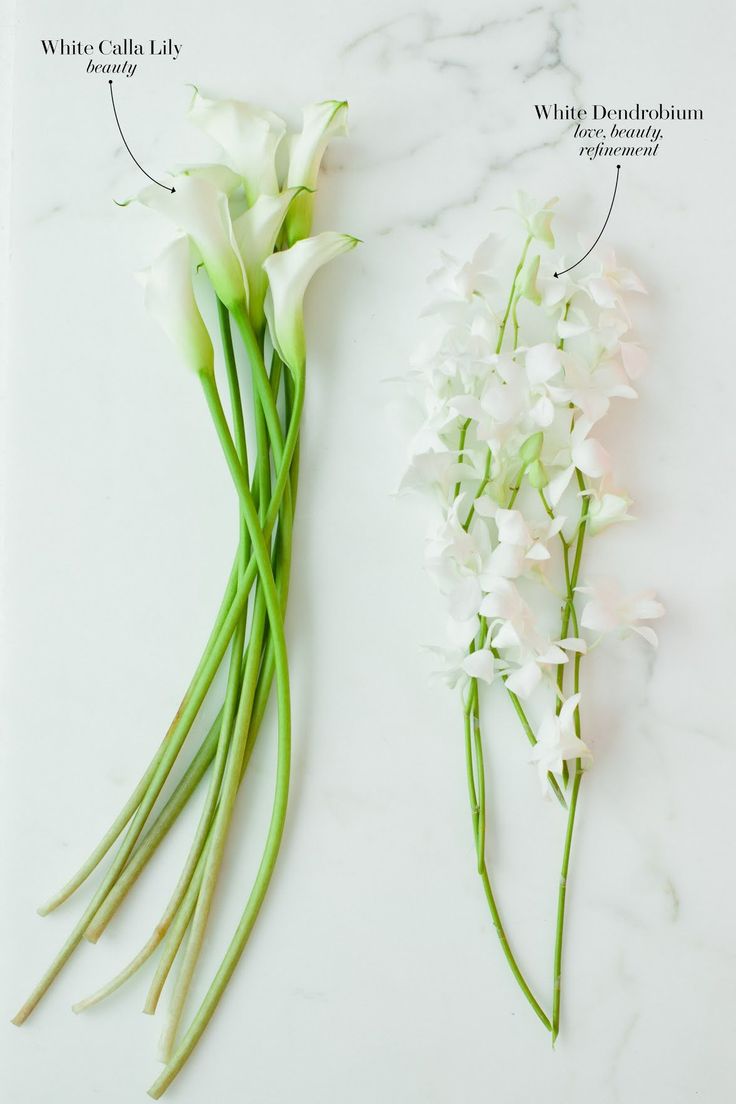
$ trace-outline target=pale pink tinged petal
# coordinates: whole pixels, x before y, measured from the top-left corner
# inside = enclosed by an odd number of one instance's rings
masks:
[[[615,307],[618,301],[618,295],[616,289],[608,280],[603,277],[591,277],[584,282],[584,286],[596,304],[604,308],[611,308]]]
[[[573,447],[572,456],[575,466],[586,475],[596,478],[603,476],[611,470],[611,460],[610,456],[603,446],[597,440],[588,438]]]
[[[618,627],[621,621],[599,601],[594,599],[587,603],[582,612],[580,619],[581,626],[596,632],[605,632],[610,631]]]
[[[537,687],[541,679],[541,672],[537,664],[533,661],[529,661],[507,678],[506,683],[507,688],[523,700],[527,699]]]
[[[507,579],[515,579],[522,573],[524,556],[523,549],[518,546],[504,543],[496,546],[490,557],[490,570],[497,575]]]
[[[665,615],[665,607],[658,601],[654,597],[653,593],[649,592],[638,596],[631,600],[631,615],[634,620],[643,620],[656,619]]]
[[[620,353],[625,372],[630,379],[637,379],[646,369],[648,365],[648,357],[646,353],[639,345],[629,342],[620,342]]]
[[[489,684],[493,681],[495,672],[495,659],[490,650],[484,649],[473,652],[467,656],[463,663],[463,668],[465,672],[469,677],[479,679]]]

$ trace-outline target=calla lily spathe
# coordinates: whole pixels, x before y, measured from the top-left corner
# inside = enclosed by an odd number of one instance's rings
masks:
[[[230,310],[247,301],[247,288],[243,266],[234,237],[227,196],[211,179],[204,175],[181,174],[174,179],[175,191],[171,193],[155,184],[146,188],[136,197],[138,202],[162,214],[181,232],[190,238],[202,261],[218,297]]]
[[[174,240],[146,270],[137,275],[144,289],[144,300],[146,308],[160,324],[190,369],[197,373],[214,374],[214,355],[212,343],[197,304],[192,285],[192,262],[190,245],[187,237],[183,236]]]
[[[268,286],[268,280],[263,265],[272,254],[287,211],[301,189],[291,188],[278,195],[261,195],[254,204],[234,220],[233,229],[240,256],[244,265],[249,296],[248,303],[251,322],[256,332],[261,330],[265,321],[264,302]]]
[[[289,245],[306,237],[311,233],[313,207],[313,196],[311,192],[315,189],[320,167],[326,148],[333,137],[347,135],[347,102],[333,100],[314,104],[304,108],[302,131],[291,139],[287,186],[308,189],[301,193],[292,205],[286,218],[286,232]]]
[[[303,298],[310,280],[320,267],[359,244],[359,240],[349,235],[328,231],[296,243],[287,250],[273,254],[263,265],[268,278],[269,290],[265,304],[265,311],[272,340],[280,356],[295,374],[305,368],[306,355],[303,322]]]
[[[207,99],[196,90],[189,112],[189,118],[221,146],[232,168],[242,179],[248,202],[252,205],[260,195],[276,195],[279,191],[276,157],[278,148],[286,132],[286,123],[274,113],[247,103],[231,99],[221,100]]]

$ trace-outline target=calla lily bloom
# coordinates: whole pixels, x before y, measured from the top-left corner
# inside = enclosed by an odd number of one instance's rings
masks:
[[[155,184],[146,188],[136,197],[140,203],[162,214],[191,239],[199,254],[217,295],[229,309],[247,301],[247,287],[242,263],[235,240],[226,194],[205,176],[183,174],[175,178],[175,190],[173,194]]]
[[[276,241],[289,207],[301,189],[291,188],[278,195],[261,195],[254,204],[234,220],[233,229],[240,256],[245,270],[249,296],[248,302],[250,318],[255,330],[260,332],[265,320],[263,308],[269,282],[262,264],[273,254]]]
[[[161,254],[148,269],[137,275],[144,289],[145,307],[160,324],[181,355],[187,365],[196,373],[214,374],[214,354],[211,340],[196,301],[192,285],[192,262],[189,240],[184,236],[174,240]]]
[[[303,321],[303,300],[306,289],[312,277],[323,265],[359,244],[359,240],[348,235],[327,231],[313,237],[297,242],[287,250],[273,254],[263,265],[269,281],[269,293],[266,299],[265,310],[273,343],[282,359],[295,374],[305,368],[306,354]]]
[[[315,190],[321,162],[330,140],[334,137],[347,135],[347,102],[334,100],[314,104],[304,108],[302,132],[291,139],[287,186]],[[290,208],[286,221],[287,240],[290,245],[308,236],[311,230],[313,207],[313,195],[306,191],[299,195]]]
[[[286,123],[274,113],[240,101],[207,99],[196,90],[189,112],[189,118],[221,146],[231,166],[242,179],[245,192],[250,205],[262,194],[274,195],[279,192],[276,158],[278,147],[286,132]]]

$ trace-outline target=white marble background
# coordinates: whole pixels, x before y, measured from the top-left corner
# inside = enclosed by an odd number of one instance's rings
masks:
[[[331,150],[320,198],[320,223],[360,235],[366,245],[319,277],[308,308],[312,359],[290,629],[296,706],[293,800],[281,860],[261,921],[211,1029],[169,1097],[184,1104],[247,1099],[262,1104],[448,1104],[471,1099],[512,1104],[725,1104],[736,1095],[733,817],[733,414],[733,8],[724,2],[515,3],[510,1],[211,0],[206,4],[29,0],[15,11],[8,357],[4,366],[4,672],[2,1002],[8,1020],[74,921],[77,903],[42,921],[34,907],[76,866],[127,793],[166,725],[204,640],[228,566],[234,529],[232,496],[198,393],[144,313],[131,273],[155,254],[163,233],[145,213],[120,212],[110,202],[142,184],[114,129],[104,78],[84,76],[80,61],[43,59],[39,37],[171,36],[184,45],[179,62],[144,60],[135,79],[118,82],[119,108],[136,155],[153,172],[206,151],[182,120],[191,81],[210,93],[256,99],[296,119],[302,101],[337,96],[350,99],[353,137]],[[703,107],[702,124],[669,124],[658,159],[625,166],[607,237],[652,291],[638,318],[653,360],[638,403],[613,422],[612,444],[641,521],[600,539],[596,563],[613,565],[632,586],[655,584],[670,609],[655,659],[632,642],[601,649],[590,662],[588,730],[597,761],[583,788],[570,887],[563,1033],[554,1052],[512,983],[490,926],[472,860],[460,727],[453,696],[427,683],[428,663],[419,646],[441,632],[441,608],[421,570],[422,511],[392,499],[403,456],[386,420],[384,379],[402,372],[438,249],[467,253],[484,234],[489,211],[519,188],[559,196],[562,238],[597,233],[611,193],[612,165],[577,161],[562,126],[537,124],[532,104],[552,101],[680,104]],[[2,1027],[2,1083],[7,1104],[116,1104],[141,1099],[155,1072],[156,1024],[139,1014],[146,977],[79,1020],[68,1008],[137,948],[170,888],[160,868],[144,881],[97,948],[84,947],[25,1028]],[[507,924],[534,986],[549,1004],[555,891],[563,828],[558,808],[544,803],[506,702],[496,699],[490,731],[492,860]],[[243,853],[232,858],[206,966],[212,970],[244,898],[252,845],[266,813],[273,743],[263,739],[239,822]],[[186,840],[180,833],[165,857],[172,876]]]

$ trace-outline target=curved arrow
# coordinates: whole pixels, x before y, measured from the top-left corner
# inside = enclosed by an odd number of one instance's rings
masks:
[[[132,152],[123,133],[118,116],[114,99],[113,88],[113,82],[110,78],[109,84],[110,93],[113,111],[116,123],[121,137],[125,147],[134,162],[147,178],[165,190],[173,194],[175,191],[175,187],[170,187],[162,183],[146,171],[136,158]]]
[[[556,278],[568,272],[585,260],[595,247],[603,234],[610,217],[613,207],[616,195],[621,165],[616,166],[617,171],[615,184],[611,203],[603,226],[600,232],[590,248],[577,262],[560,272],[555,271],[552,275]]]

